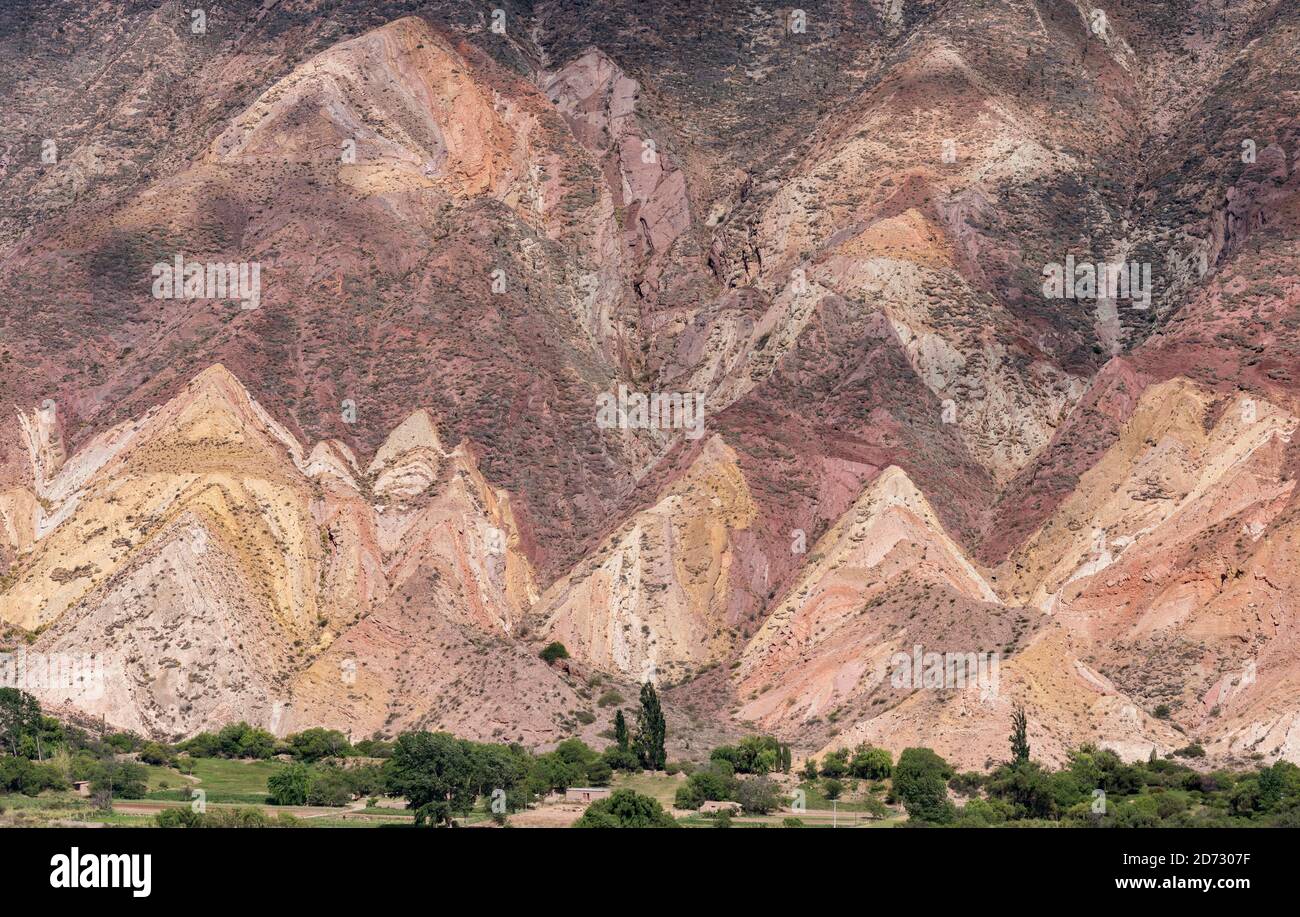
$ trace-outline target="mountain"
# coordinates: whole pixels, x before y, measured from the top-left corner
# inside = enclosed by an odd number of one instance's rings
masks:
[[[654,505],[637,513],[566,576],[555,582],[542,597],[537,611],[545,638],[559,640],[588,662],[638,681],[651,676],[676,680],[727,659],[736,646],[735,594],[747,588],[742,569],[744,541],[755,509],[734,452],[716,435]]]
[[[1011,710],[1024,706],[1036,756],[1058,762],[1074,744],[1098,741],[1132,758],[1201,743],[1211,764],[1300,757],[1294,569],[1300,221],[1295,46],[1300,10],[1275,0],[1094,5],[1071,0],[811,1],[795,11],[720,0],[709,4],[509,0],[490,10],[438,0],[231,2],[196,20],[177,3],[15,1],[0,12],[0,98],[14,118],[0,149],[0,605],[5,640],[37,654],[98,654],[110,668],[102,685],[51,685],[44,699],[168,738],[243,718],[281,733],[320,724],[367,736],[427,725],[539,747],[609,727],[596,695],[659,683],[677,756],[759,728],[810,754],[859,743],[932,746],[963,768],[1004,759]],[[977,662],[974,681],[949,678],[948,660]],[[571,657],[548,666],[537,654],[555,640]]]

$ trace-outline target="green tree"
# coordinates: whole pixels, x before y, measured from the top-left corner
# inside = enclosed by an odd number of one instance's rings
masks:
[[[1015,818],[1053,818],[1057,814],[1056,797],[1058,792],[1072,804],[1079,799],[1070,800],[1070,788],[1066,785],[1056,785],[1038,763],[1027,760],[998,768],[990,777],[987,786],[989,797],[1005,799],[1015,807]]]
[[[623,712],[620,708],[616,713],[614,721],[614,736],[617,747],[622,750],[628,749],[629,745],[630,739],[625,717]]]
[[[589,786],[605,786],[609,784],[613,775],[613,770],[609,763],[602,758],[598,758],[587,765],[586,779]]]
[[[19,756],[24,746],[24,741],[38,734],[40,729],[41,713],[40,705],[35,697],[16,688],[0,688],[0,747],[4,747],[12,755]]]
[[[776,780],[766,777],[752,777],[747,780],[741,780],[740,786],[736,787],[736,800],[748,813],[763,817],[781,807],[781,796],[776,787]]]
[[[656,799],[635,792],[629,789],[618,789],[608,798],[594,802],[574,824],[575,828],[670,828],[677,827],[676,823]]]
[[[99,763],[92,776],[90,789],[93,795],[109,798],[140,799],[146,795],[148,772],[144,766],[134,762],[108,760]]]
[[[1013,710],[1012,721],[1012,730],[1010,742],[1013,757],[1011,763],[1016,764],[1027,763],[1030,759],[1030,748],[1027,729],[1027,719],[1023,706],[1018,706]]]
[[[724,759],[711,759],[708,765],[692,773],[688,779],[687,784],[679,788],[676,803],[678,808],[698,808],[703,801],[721,801],[734,799],[738,789],[738,784],[732,764]]]
[[[365,765],[343,769],[342,774],[346,781],[352,796],[377,796],[386,794],[387,790],[382,767],[378,765]]]
[[[1274,765],[1260,770],[1258,776],[1258,808],[1264,812],[1272,812],[1278,808],[1286,792],[1287,787],[1284,766],[1295,767],[1288,762],[1280,761]]]
[[[821,775],[826,777],[839,778],[844,777],[848,772],[848,749],[839,749],[828,753],[823,759],[821,767]]]
[[[912,821],[945,824],[953,819],[955,811],[947,796],[947,781],[953,774],[952,768],[944,759],[928,748],[908,748],[903,751],[893,770],[893,785],[895,793],[902,801]]]
[[[390,791],[407,799],[408,807],[415,810],[416,825],[450,825],[454,815],[468,815],[475,797],[475,763],[469,744],[447,733],[432,733],[420,731],[403,734],[399,737],[391,756],[385,764],[386,778]]]
[[[555,751],[534,757],[529,769],[528,781],[531,792],[540,795],[553,791],[563,793],[568,787],[580,785],[585,782],[586,770],[585,764],[567,761]]]
[[[264,760],[270,758],[275,754],[276,742],[276,737],[264,729],[249,727],[240,737],[238,747],[238,757]]]
[[[688,810],[698,809],[705,800],[697,787],[688,781],[677,788],[674,799],[674,806],[679,809]]]
[[[773,736],[747,736],[734,746],[726,745],[716,747],[710,755],[711,759],[729,761],[736,773],[764,775],[778,770],[781,766],[782,752],[780,743]]]
[[[28,796],[36,796],[44,789],[66,789],[67,784],[59,770],[53,765],[37,763],[23,757],[0,756],[0,793],[19,792]]]
[[[170,748],[159,742],[146,742],[140,749],[138,754],[139,760],[146,764],[157,766],[167,766],[173,761],[173,754]]]
[[[514,747],[497,744],[473,743],[472,748],[476,771],[475,793],[487,799],[490,807],[492,794],[497,790],[504,791],[507,811],[513,812],[525,807],[532,797],[525,787],[532,759],[521,747]]]
[[[351,801],[352,792],[344,773],[340,768],[322,765],[313,769],[307,797],[308,804],[315,806],[345,806]]]
[[[864,779],[881,780],[889,777],[892,770],[892,757],[887,750],[869,745],[863,744],[857,747],[849,766],[849,771],[853,776]]]
[[[271,802],[276,805],[306,805],[312,781],[312,771],[306,764],[296,762],[279,769],[268,777],[267,784]]]
[[[216,735],[207,731],[199,733],[178,745],[179,749],[195,758],[208,758],[220,756],[220,745]]]
[[[629,747],[621,748],[617,745],[611,745],[603,754],[603,758],[612,769],[628,772],[640,771],[640,763],[634,751]]]
[[[203,816],[189,807],[168,807],[155,814],[155,823],[162,828],[197,828],[203,826]]]
[[[640,693],[641,708],[638,713],[638,726],[634,747],[642,767],[648,770],[662,770],[666,762],[666,723],[654,685],[648,681],[642,685]]]
[[[350,753],[352,749],[346,737],[339,731],[314,727],[288,737],[288,744],[294,757],[308,763],[313,763],[323,758],[344,756]]]

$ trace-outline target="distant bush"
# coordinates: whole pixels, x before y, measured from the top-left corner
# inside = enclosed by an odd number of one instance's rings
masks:
[[[773,736],[748,736],[735,746],[722,745],[717,747],[710,753],[711,760],[724,760],[731,764],[735,773],[765,775],[782,769],[782,746]]]
[[[140,799],[146,796],[148,773],[143,765],[132,762],[105,761],[100,763],[92,775],[90,788],[93,795],[104,795],[124,799]]]
[[[736,791],[735,798],[747,813],[765,815],[775,811],[781,805],[781,798],[776,783],[768,777],[754,777],[740,781]]]
[[[566,659],[570,658],[567,648],[561,643],[557,641],[549,644],[539,653],[540,658],[544,661],[549,664],[559,659]]]
[[[683,810],[697,810],[705,801],[697,788],[693,787],[689,782],[677,788],[674,799],[674,807]]]
[[[601,756],[611,769],[632,772],[641,770],[640,763],[635,753],[629,748],[621,748],[616,745],[611,745]],[[669,770],[670,774],[675,772]]]
[[[174,759],[174,753],[169,747],[157,742],[149,742],[142,745],[137,755],[143,763],[156,766],[168,766]]]
[[[265,730],[250,726],[245,721],[225,726],[218,733],[202,732],[178,745],[177,749],[197,758],[208,757],[268,759],[276,752],[276,738]]]
[[[352,792],[343,771],[335,767],[318,767],[313,769],[307,796],[307,804],[315,806],[345,806],[352,799]]]
[[[985,782],[985,775],[972,771],[968,771],[955,774],[949,779],[948,784],[954,791],[964,796],[972,796],[981,790]]]
[[[248,807],[211,809],[204,813],[197,813],[188,807],[169,807],[156,814],[155,823],[161,828],[247,828],[286,827],[295,825],[299,822],[290,816],[281,815],[274,821],[259,809]]]
[[[302,805],[306,804],[312,781],[312,771],[306,764],[294,763],[278,770],[269,777],[267,783],[271,801],[277,805]]]
[[[53,766],[32,762],[24,757],[0,757],[0,792],[18,792],[28,796],[35,796],[47,789],[67,789],[67,784],[61,772]]]
[[[202,826],[202,815],[186,806],[165,808],[155,814],[155,823],[162,828],[196,828]]]
[[[840,778],[848,775],[848,749],[840,749],[828,753],[823,759],[820,770],[821,776],[833,778]]]
[[[300,761],[311,763],[327,757],[340,757],[350,755],[353,750],[346,736],[336,730],[328,730],[316,727],[291,735],[286,740],[291,754]]]
[[[731,764],[723,759],[713,759],[707,766],[694,771],[685,784],[678,788],[675,798],[675,806],[684,809],[697,809],[705,801],[723,801],[734,800],[739,786]]]
[[[354,748],[358,755],[367,757],[386,758],[391,756],[393,748],[393,743],[375,739],[366,739],[355,743]]]
[[[857,747],[849,764],[849,771],[853,777],[874,780],[880,780],[889,777],[892,771],[892,756],[888,750],[864,744]]]

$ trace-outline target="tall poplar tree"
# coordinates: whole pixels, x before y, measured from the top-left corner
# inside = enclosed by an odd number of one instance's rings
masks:
[[[1011,749],[1013,753],[1013,764],[1019,764],[1030,761],[1030,748],[1027,733],[1027,718],[1023,707],[1017,706],[1013,712],[1012,721],[1013,730],[1010,739]]]
[[[624,714],[621,709],[617,711],[614,722],[614,735],[617,746],[620,750],[627,750],[629,747],[629,734]]]
[[[656,691],[652,683],[648,681],[643,684],[640,694],[641,709],[638,713],[637,733],[634,745],[634,750],[642,766],[649,770],[663,770],[666,763],[665,741],[666,737],[666,723]]]

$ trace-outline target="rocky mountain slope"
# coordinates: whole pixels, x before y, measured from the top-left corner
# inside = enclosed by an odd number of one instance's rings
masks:
[[[1023,704],[1044,759],[1091,740],[1136,756],[1201,742],[1213,759],[1300,758],[1300,661],[1295,643],[1297,353],[1300,11],[1285,2],[1002,0],[810,2],[797,9],[737,3],[458,2],[230,0],[194,16],[178,2],[18,3],[0,10],[0,97],[14,117],[0,153],[0,617],[33,653],[97,653],[110,664],[104,690],[52,685],[47,697],[145,732],[175,737],[240,717],[282,732],[320,723],[367,735],[423,725],[540,745],[606,728],[599,687],[658,681],[683,755],[710,736],[763,728],[810,752],[843,744],[930,745],[964,766],[1002,757],[1011,708]],[[179,263],[258,266],[259,290],[157,290],[157,269]],[[1052,266],[1125,262],[1146,291],[1051,287]],[[972,680],[925,679],[926,654],[997,664]],[[550,667],[536,653],[557,639],[573,658]]]

